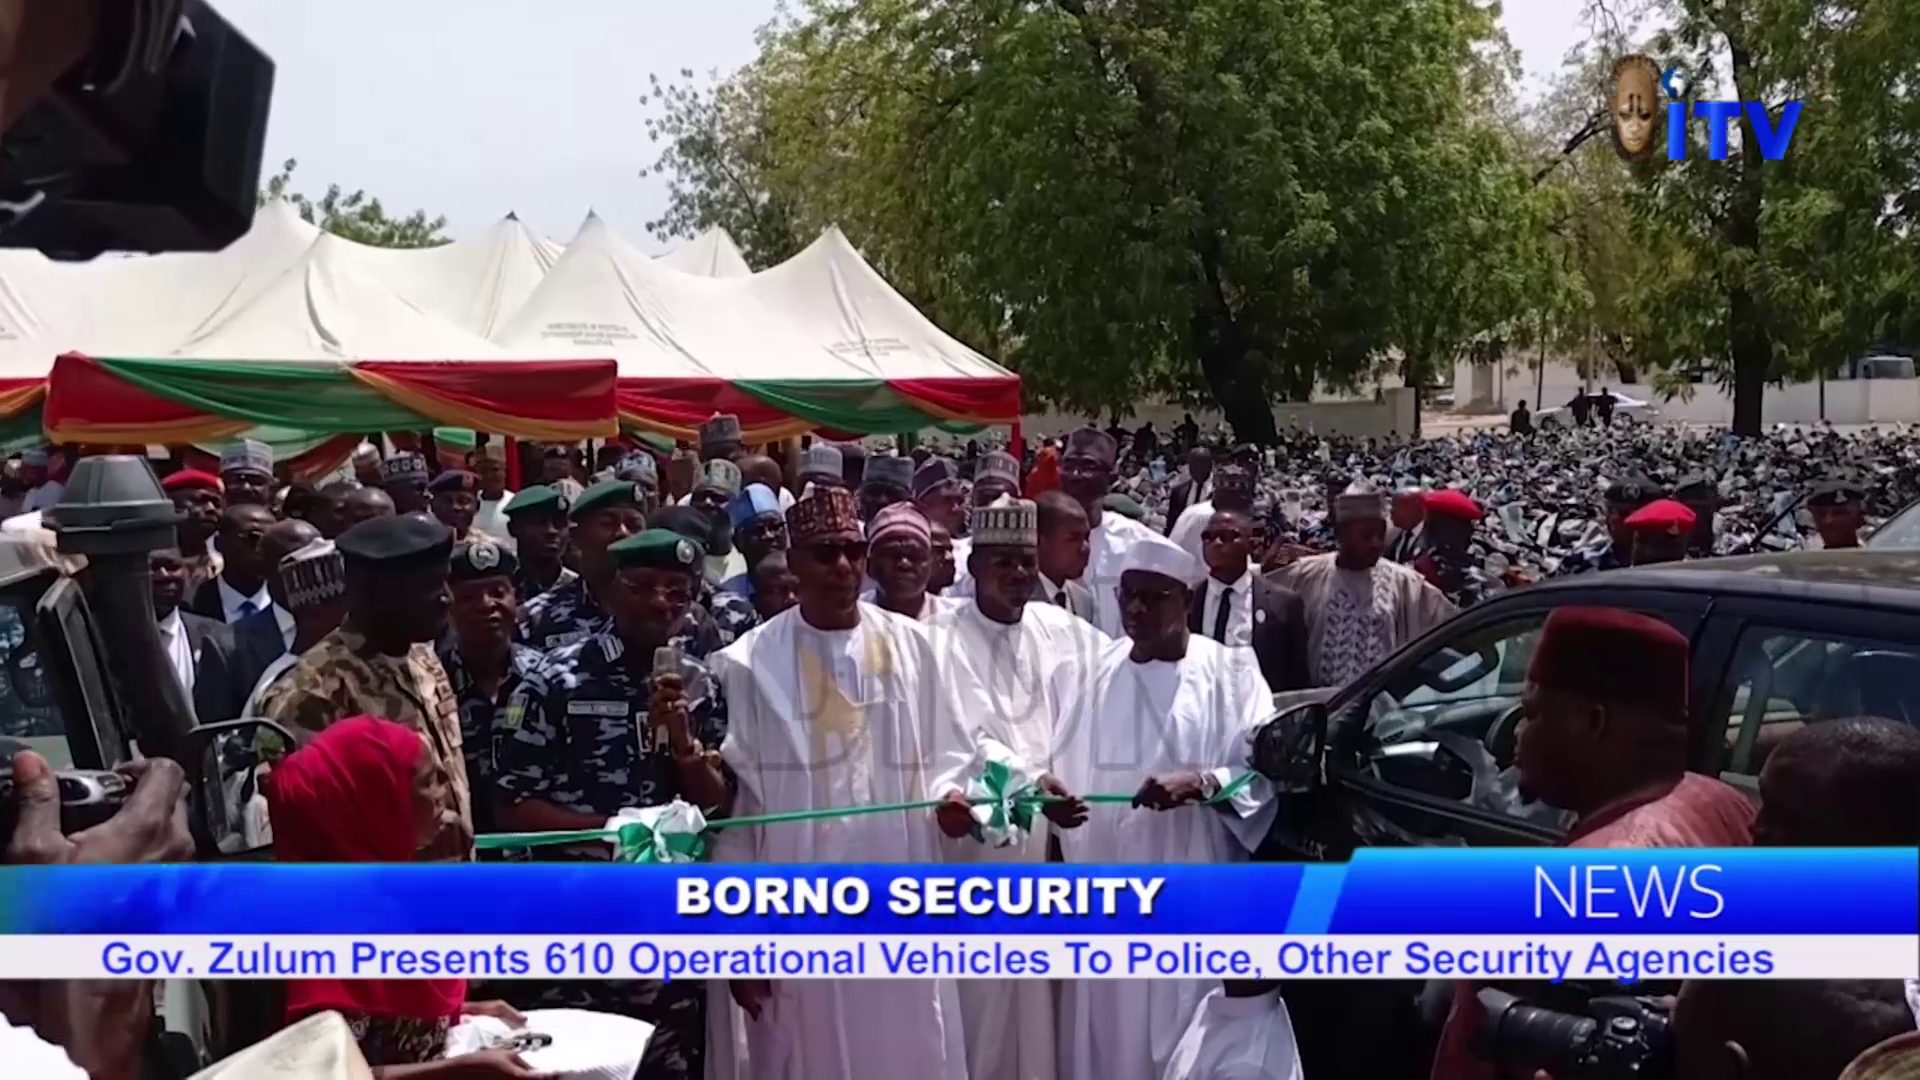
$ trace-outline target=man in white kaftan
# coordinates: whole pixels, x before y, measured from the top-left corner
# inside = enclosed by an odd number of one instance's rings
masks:
[[[800,602],[711,657],[709,664],[729,703],[729,726],[720,753],[737,784],[733,816],[820,810],[937,798],[960,790],[971,750],[950,685],[938,672],[932,643],[920,624],[858,601],[865,551],[851,493],[820,489],[789,511],[790,563],[800,583]],[[968,1080],[957,992],[953,981],[781,980],[710,983],[708,1076],[730,1080],[902,1080]],[[934,862],[941,858],[941,837],[933,814],[924,810],[722,830],[715,845],[714,860],[793,863]]]
[[[1385,495],[1365,484],[1356,484],[1336,498],[1336,552],[1303,558],[1276,572],[1272,581],[1301,595],[1308,620],[1308,661],[1314,687],[1340,686],[1359,676],[1402,646],[1451,617],[1457,610],[1444,594],[1412,568],[1383,559],[1386,535]]]
[[[1031,501],[1004,499],[976,510],[968,580],[975,585],[974,600],[936,616],[934,631],[941,652],[944,677],[953,684],[976,745],[975,774],[990,756],[1012,765],[1019,781],[1066,794],[1052,775],[1056,721],[1074,700],[1110,640],[1084,620],[1057,606],[1031,602],[1037,570],[1037,510]],[[1056,1063],[1054,985],[1046,980],[971,979],[958,982],[967,1042],[967,1063],[975,1080],[1054,1080]],[[1003,847],[968,838],[948,842],[950,861],[1043,863],[1047,860],[1048,818]],[[1070,828],[1085,817],[1085,805],[1077,803],[1050,805],[1047,816]],[[975,818],[987,818],[989,810],[977,807]]]
[[[1161,1080],[1303,1080],[1303,1073],[1291,1019],[1277,983],[1229,983],[1210,992],[1201,1003]]]
[[[1112,638],[1124,634],[1117,590],[1124,560],[1137,543],[1160,535],[1141,523],[1103,509],[1100,501],[1112,491],[1118,450],[1112,436],[1090,427],[1069,434],[1061,463],[1061,488],[1084,506],[1091,529],[1089,537],[1090,557],[1082,580],[1092,593],[1095,626]]]
[[[1271,693],[1250,654],[1187,632],[1189,593],[1203,571],[1183,549],[1156,535],[1136,547],[1122,566],[1123,611],[1129,636],[1110,645],[1056,740],[1055,774],[1075,794],[1136,791],[1135,806],[1096,804],[1083,827],[1059,833],[1062,855],[1071,863],[1217,863],[1244,860],[1263,838],[1273,816],[1272,788],[1258,776],[1219,805],[1202,805],[1247,773],[1251,734],[1275,715]],[[1160,1080],[1201,999],[1217,984],[1212,980],[1082,980],[1062,984],[1058,1066],[1060,1080]]]

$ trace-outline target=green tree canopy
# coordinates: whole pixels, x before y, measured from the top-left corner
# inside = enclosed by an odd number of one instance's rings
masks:
[[[371,246],[398,248],[419,248],[436,246],[450,242],[444,231],[448,222],[444,216],[427,217],[426,212],[417,209],[405,217],[390,217],[379,200],[358,189],[348,194],[337,184],[330,184],[322,197],[316,200],[292,190],[292,176],[298,160],[288,159],[277,173],[268,180],[260,194],[260,203],[283,198],[295,205],[303,219],[327,232]]]
[[[807,0],[802,15],[767,29],[757,61],[713,91],[665,90],[654,134],[666,143],[660,166],[674,177],[663,235],[720,224],[737,234],[762,263],[837,222],[899,287],[948,329],[1020,370],[1030,394],[1084,413],[1127,406],[1146,395],[1208,390],[1243,437],[1272,435],[1271,400],[1306,397],[1318,384],[1352,385],[1390,366],[1421,382],[1514,333],[1558,273],[1541,238],[1550,203],[1531,182],[1531,162],[1495,123],[1507,76],[1492,6],[1465,0],[1053,0],[1029,5],[975,0]]]

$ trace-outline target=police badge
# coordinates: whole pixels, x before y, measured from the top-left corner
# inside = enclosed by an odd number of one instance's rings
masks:
[[[500,552],[497,546],[488,542],[481,542],[470,545],[468,555],[469,560],[476,571],[487,571],[499,565],[500,561]]]

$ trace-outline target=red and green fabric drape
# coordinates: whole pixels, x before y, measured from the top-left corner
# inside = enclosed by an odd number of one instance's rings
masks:
[[[1021,390],[1016,375],[999,378],[950,378],[874,380],[756,380],[620,378],[618,396],[621,426],[681,438],[694,438],[700,423],[716,412],[739,416],[747,443],[770,442],[815,430],[830,436],[904,432],[932,426],[958,431],[1018,422]]]
[[[320,434],[425,429],[448,424],[539,441],[568,442],[615,435],[615,364],[610,360],[475,361],[278,361],[100,358],[70,354],[58,358],[45,388],[44,425],[47,438],[56,443],[193,443],[228,439],[256,426],[268,425]]]
[[[47,390],[47,380],[42,378],[0,379],[0,453],[11,452],[44,443],[43,424],[43,405]]]

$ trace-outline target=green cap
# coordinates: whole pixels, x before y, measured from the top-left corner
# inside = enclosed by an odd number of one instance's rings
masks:
[[[639,568],[693,572],[705,554],[704,547],[697,541],[670,530],[653,528],[623,539],[607,548],[616,566],[622,569]]]
[[[631,481],[612,479],[596,483],[584,491],[573,501],[569,514],[570,520],[578,520],[587,513],[620,506],[644,507],[646,498],[644,485]]]
[[[1137,501],[1122,493],[1112,493],[1102,497],[1101,506],[1105,509],[1118,513],[1125,517],[1138,521],[1144,519],[1144,510]]]
[[[563,492],[549,485],[541,484],[522,489],[507,502],[502,512],[509,518],[523,514],[565,514],[569,508],[569,500]]]

